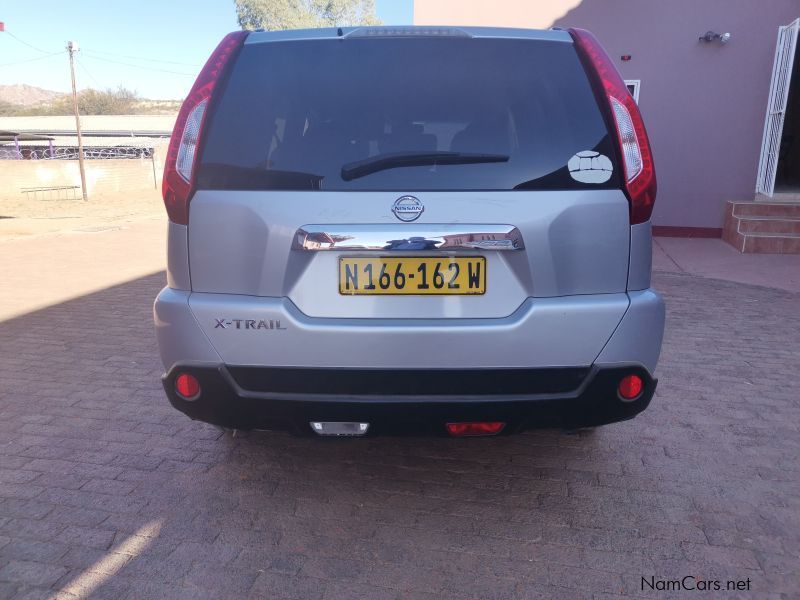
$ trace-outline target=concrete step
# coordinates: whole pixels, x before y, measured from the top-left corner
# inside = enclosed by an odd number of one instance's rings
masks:
[[[732,205],[733,216],[740,217],[774,217],[795,218],[800,219],[800,202],[782,202],[778,203],[758,202],[729,202],[728,205]]]
[[[739,233],[768,233],[791,234],[800,234],[800,218],[768,217],[752,217],[748,216],[739,218],[738,229]]]
[[[800,235],[764,234],[746,234],[742,252],[747,253],[786,254],[800,254]]]
[[[800,254],[800,203],[733,202],[727,202],[722,238],[742,253]]]
[[[800,234],[760,233],[747,234],[737,233],[730,233],[724,229],[722,238],[727,242],[743,253],[782,254],[800,254]]]

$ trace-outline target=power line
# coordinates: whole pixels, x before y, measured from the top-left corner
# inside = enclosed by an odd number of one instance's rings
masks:
[[[21,64],[40,60],[63,54],[62,52],[55,52],[46,55],[18,61],[9,62],[5,63],[0,63],[0,66],[8,66]]]
[[[102,87],[98,81],[85,66],[82,61],[75,56],[75,61],[87,76],[100,88]]]
[[[45,54],[53,54],[49,52],[41,49],[21,39],[6,29],[4,32],[12,38],[18,42],[39,52]]]
[[[82,51],[84,56],[91,59],[149,70],[187,76],[194,76],[195,74],[134,64],[93,55],[99,54],[155,63],[172,64],[184,66],[200,68],[200,64],[166,60],[119,54],[111,52],[88,49],[83,48]],[[38,52],[44,54],[44,56],[18,61],[4,63],[0,63],[0,66],[7,66],[29,62],[62,53],[60,52],[48,52],[21,39],[6,29],[4,32],[18,42]]]
[[[146,66],[129,63],[85,54],[84,56],[88,59],[93,60],[97,60],[132,67],[151,71],[155,71],[186,76],[195,77],[197,73],[188,73],[169,70]]]
[[[200,64],[166,60],[127,55],[104,51],[100,51],[91,49],[85,49],[84,47],[83,52],[87,52],[91,54],[99,54],[136,60],[159,63],[180,65],[200,68],[203,65]]]

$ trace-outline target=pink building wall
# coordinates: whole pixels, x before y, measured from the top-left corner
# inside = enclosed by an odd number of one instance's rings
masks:
[[[414,25],[475,25],[540,28],[557,27],[581,27],[593,31],[605,46],[625,79],[641,81],[639,103],[647,124],[656,162],[659,190],[653,223],[662,226],[722,228],[725,201],[753,199],[778,26],[800,17],[800,0],[491,0],[414,0]],[[729,44],[698,42],[699,36],[710,30],[732,34]],[[629,62],[620,61],[621,55],[632,55]]]

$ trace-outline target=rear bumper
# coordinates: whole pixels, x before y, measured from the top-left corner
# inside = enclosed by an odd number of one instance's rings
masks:
[[[315,318],[302,314],[289,299],[201,293],[164,288],[156,300],[154,308],[157,338],[164,368],[168,371],[176,364],[210,364],[389,369],[398,367],[414,369],[485,369],[628,363],[639,363],[654,373],[659,354],[664,326],[664,302],[653,289],[625,293],[526,299],[513,314],[503,318],[383,319],[370,318],[370,311],[354,312],[357,318]]]
[[[507,423],[503,433],[516,433],[527,429],[552,427],[575,428],[595,426],[630,419],[645,409],[653,396],[657,382],[641,364],[596,365],[590,368],[438,370],[305,369],[248,367],[201,364],[177,364],[162,379],[171,405],[193,419],[236,429],[275,429],[310,435],[310,421],[354,421],[370,423],[369,435],[419,434],[426,435],[445,435],[445,422],[502,421]],[[618,381],[627,374],[638,374],[645,382],[641,395],[634,401],[623,401],[617,394]],[[190,373],[199,380],[202,392],[197,399],[189,401],[178,396],[173,385],[179,373]]]

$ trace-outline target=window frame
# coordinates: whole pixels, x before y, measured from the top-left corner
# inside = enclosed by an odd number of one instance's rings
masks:
[[[626,87],[633,87],[633,90],[629,90],[635,101],[638,106],[639,102],[640,90],[641,83],[640,79],[633,79],[629,80],[624,80]]]

